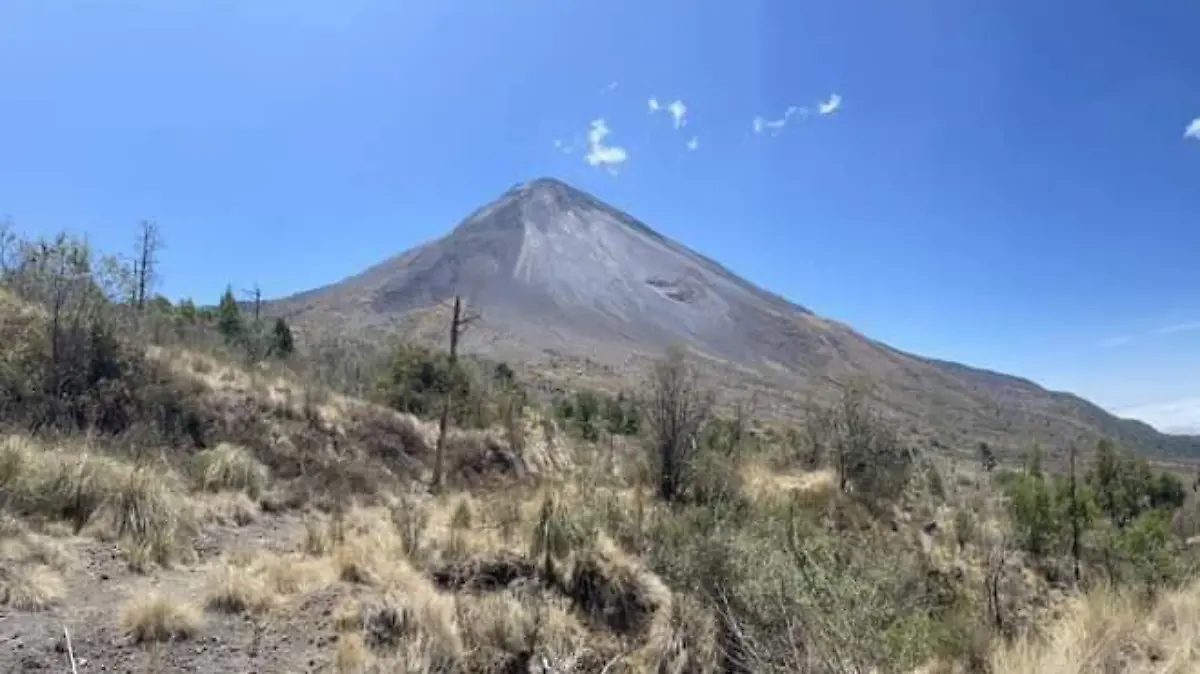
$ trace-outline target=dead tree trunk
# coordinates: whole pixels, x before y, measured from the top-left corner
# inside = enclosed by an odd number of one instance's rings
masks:
[[[1077,490],[1076,458],[1077,454],[1076,443],[1072,442],[1070,446],[1069,485],[1071,536],[1071,552],[1073,560],[1073,573],[1075,585],[1078,589],[1081,578],[1081,543],[1082,515]]]
[[[456,295],[454,299],[452,317],[450,325],[448,367],[443,405],[439,421],[439,429],[435,452],[435,459],[432,483],[432,489],[436,494],[443,488],[446,438],[453,401],[454,381],[457,375],[457,357],[459,340],[466,327],[479,317],[464,315],[460,296]]]

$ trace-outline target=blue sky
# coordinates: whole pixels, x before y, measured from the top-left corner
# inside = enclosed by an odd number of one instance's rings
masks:
[[[897,347],[1022,375],[1170,427],[1200,422],[1200,140],[1184,136],[1200,109],[1200,5],[1184,0],[1138,2],[947,1],[445,0],[438,2],[334,0],[10,0],[0,5],[0,211],[30,233],[71,228],[108,249],[128,249],[138,219],[156,218],[166,235],[164,292],[212,301],[228,282],[282,295],[339,279],[449,229],[472,209],[525,179],[552,174],[580,186],[763,285]],[[598,119],[609,132],[588,164],[588,133]],[[685,124],[677,129],[669,104],[686,105]],[[832,114],[818,114],[835,93],[841,104]],[[770,128],[791,106],[798,109],[779,130]]]

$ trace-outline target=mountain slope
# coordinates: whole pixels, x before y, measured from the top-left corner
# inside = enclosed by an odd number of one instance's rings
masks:
[[[549,355],[604,364],[617,373],[679,341],[708,358],[724,384],[761,389],[776,397],[776,408],[796,412],[799,396],[829,397],[848,377],[865,376],[877,384],[877,396],[912,427],[934,430],[960,446],[982,439],[1012,445],[1018,437],[1060,446],[1072,437],[1107,435],[1148,451],[1191,455],[1200,444],[1196,439],[1161,435],[1144,424],[1119,419],[1074,396],[1047,391],[1026,380],[905,353],[872,340],[752,284],[713,261],[665,237],[631,217],[555,179],[542,179],[519,185],[471,215],[446,236],[385,261],[347,280],[275,302],[272,310],[291,316],[301,327],[346,330],[391,329],[458,293],[486,317],[468,335],[463,347],[518,361],[544,361]]]

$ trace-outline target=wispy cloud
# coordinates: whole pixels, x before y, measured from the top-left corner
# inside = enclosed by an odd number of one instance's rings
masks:
[[[601,90],[601,94],[606,94],[614,92],[618,87],[618,81],[613,81],[608,85]]]
[[[672,117],[674,129],[680,129],[688,123],[686,118],[688,109],[686,105],[682,100],[678,99],[664,105],[657,98],[653,97],[648,100],[648,110],[652,114],[665,110]]]
[[[823,116],[832,114],[841,108],[842,98],[838,93],[832,93],[828,99],[820,103],[818,109],[818,113]]]
[[[698,137],[693,136],[686,143],[686,149],[689,151],[694,151],[698,149],[699,145],[698,141]]]
[[[1133,341],[1134,337],[1130,335],[1119,335],[1103,339],[1097,344],[1103,348],[1114,348],[1128,343]]]
[[[1114,410],[1118,416],[1141,420],[1163,432],[1185,434],[1200,434],[1200,397],[1188,397],[1175,400]]]
[[[553,145],[556,150],[565,154],[572,154],[583,145],[583,139],[577,136],[568,142],[561,139],[554,140]]]
[[[807,108],[795,106],[788,106],[781,118],[773,120],[767,120],[760,116],[753,119],[753,128],[755,133],[761,133],[767,131],[774,135],[780,133],[794,115],[798,115],[801,119],[805,117],[810,113]]]
[[[603,117],[592,121],[588,133],[588,152],[584,159],[592,166],[602,168],[613,174],[617,173],[617,168],[628,159],[628,153],[624,148],[617,146],[605,145],[604,140],[612,133]]]
[[[1190,321],[1158,327],[1141,333],[1118,335],[1103,339],[1097,344],[1103,348],[1113,348],[1125,345],[1138,340],[1150,337],[1200,331],[1200,321]]]
[[[675,100],[667,106],[667,111],[672,115],[674,128],[679,129],[686,125],[687,121],[686,119],[687,109],[686,105],[680,100]]]
[[[1151,331],[1149,334],[1156,335],[1164,335],[1196,331],[1200,330],[1200,321],[1190,321],[1161,327]]]
[[[1190,122],[1186,128],[1183,135],[1185,139],[1193,139],[1200,140],[1200,117],[1197,117]]]

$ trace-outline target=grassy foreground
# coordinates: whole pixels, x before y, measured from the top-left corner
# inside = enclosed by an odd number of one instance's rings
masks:
[[[1199,521],[1194,489],[1105,443],[1082,447],[1074,472],[1045,468],[1040,450],[1003,466],[981,446],[977,462],[907,448],[872,407],[868,393],[851,388],[836,407],[812,410],[805,428],[768,427],[743,408],[717,413],[712,385],[698,379],[682,353],[671,354],[648,373],[644,389],[616,396],[582,390],[546,401],[524,388],[507,365],[470,359],[456,365],[435,351],[406,345],[381,350],[373,366],[352,344],[338,358],[279,327],[253,324],[229,301],[210,312],[159,301],[139,310],[123,302],[88,251],[67,239],[7,261],[0,307],[0,638],[18,645],[0,655],[0,669],[70,669],[71,662],[137,671],[539,672],[1186,672],[1200,667],[1200,593],[1191,544]],[[438,417],[448,399],[449,433],[439,440]],[[446,489],[429,489],[440,463]]]

